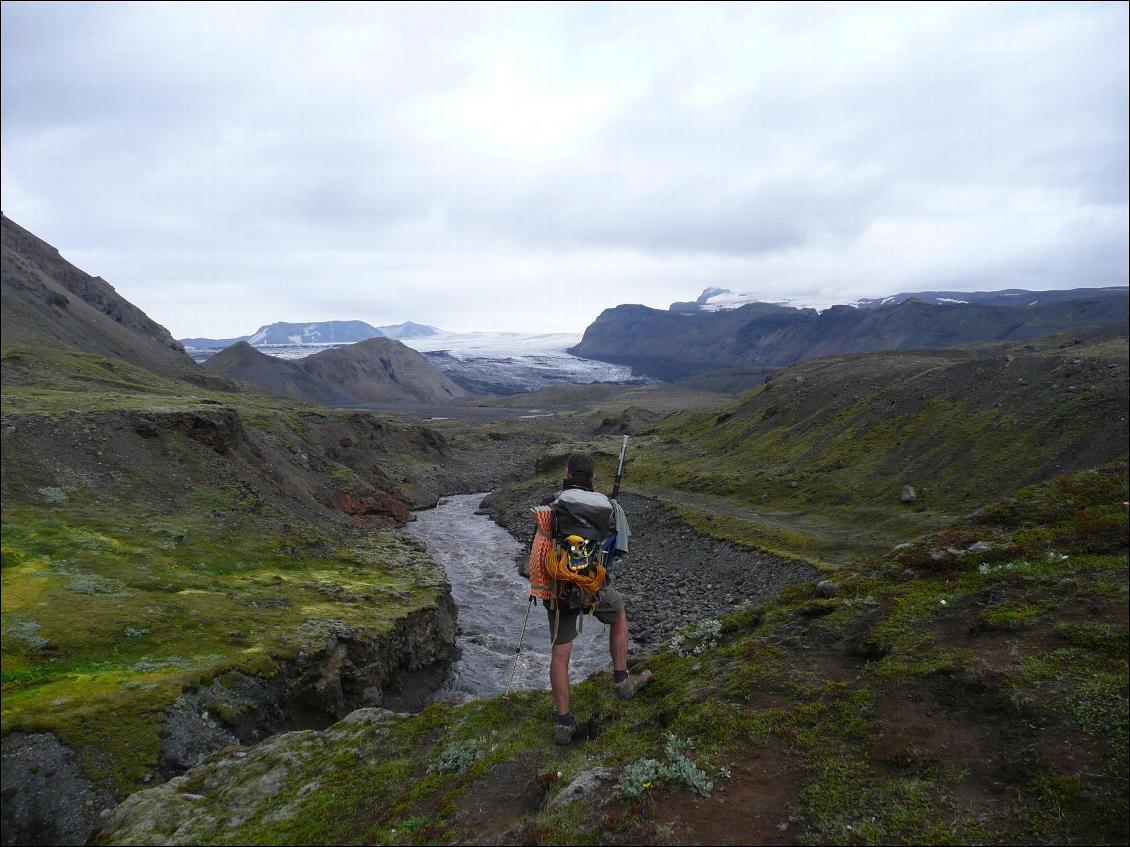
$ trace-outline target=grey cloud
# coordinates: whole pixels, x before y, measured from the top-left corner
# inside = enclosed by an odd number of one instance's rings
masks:
[[[515,10],[488,6],[3,4],[3,204],[12,217],[156,304],[175,304],[186,285],[197,299],[243,293],[292,312],[346,309],[380,300],[391,316],[430,321],[427,309],[478,308],[469,293],[477,285],[493,328],[554,324],[520,296],[521,282],[588,285],[577,297],[595,313],[615,299],[664,305],[715,282],[731,287],[763,283],[800,298],[868,278],[873,296],[922,281],[1003,280],[1032,286],[1126,282],[1127,122],[1126,6],[1109,5],[871,6],[565,6]],[[898,248],[875,233],[937,225],[936,255],[894,255],[880,278],[867,250]],[[516,144],[521,133],[548,119],[575,133],[552,150]],[[484,129],[481,106],[506,126]],[[181,312],[204,315],[203,306],[185,299]]]
[[[768,178],[753,186],[733,185],[718,177],[698,176],[667,180],[657,187],[618,187],[611,173],[604,178],[584,177],[552,183],[522,198],[520,207],[505,212],[504,223],[511,225],[518,238],[531,244],[568,245],[584,244],[647,250],[653,252],[708,252],[728,254],[759,254],[801,247],[811,240],[822,238],[850,238],[868,223],[867,209],[874,206],[883,189],[870,180],[844,177],[834,183],[817,176],[794,175]]]

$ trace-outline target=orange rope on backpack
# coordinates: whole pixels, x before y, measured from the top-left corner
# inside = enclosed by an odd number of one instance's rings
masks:
[[[569,556],[567,551],[556,547],[546,558],[545,566],[547,575],[558,583],[573,582],[584,592],[591,602],[595,604],[597,595],[606,580],[606,570],[602,564],[597,563],[588,576],[569,571]]]
[[[557,547],[552,537],[552,509],[548,506],[540,506],[532,509],[537,528],[530,556],[530,595],[544,599],[561,596],[561,584],[568,582],[576,583],[594,605],[606,578],[606,570],[602,563],[598,563],[589,575],[573,573],[568,567],[569,556],[567,551]]]
[[[533,544],[530,551],[529,566],[530,581],[529,596],[545,600],[554,597],[546,567],[547,560],[553,552],[555,547],[552,535],[552,509],[548,506],[540,506],[532,509],[533,515],[537,528]]]

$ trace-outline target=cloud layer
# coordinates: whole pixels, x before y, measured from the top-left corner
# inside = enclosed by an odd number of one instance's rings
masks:
[[[3,4],[2,204],[8,216],[50,241],[82,268],[104,276],[177,335],[237,335],[274,320],[366,319],[377,324],[411,319],[454,329],[581,330],[601,309],[627,301],[662,307],[714,285],[825,304],[919,288],[1054,287],[1127,284],[1128,57],[1126,4],[620,5]]]

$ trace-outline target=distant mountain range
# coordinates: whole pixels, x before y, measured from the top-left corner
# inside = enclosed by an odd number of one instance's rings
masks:
[[[1081,288],[1065,290],[1039,291],[1020,289],[981,292],[937,291],[906,292],[879,298],[863,298],[847,304],[859,308],[870,309],[896,305],[912,299],[936,305],[960,304],[1023,306],[1107,296],[1118,296],[1127,292],[1127,287]],[[811,307],[813,305],[796,299],[764,299],[764,295],[753,292],[738,292],[718,287],[707,287],[694,301],[674,302],[669,307],[670,311],[684,314],[735,309],[752,304],[763,304],[801,308]]]
[[[935,302],[911,294],[854,306],[838,305],[822,311],[754,301],[733,308],[656,310],[640,305],[624,305],[605,310],[585,332],[581,343],[569,349],[574,355],[631,366],[635,373],[670,380],[718,369],[739,366],[783,367],[818,357],[885,350],[933,349],[1000,341],[1022,341],[1071,330],[1127,324],[1128,297],[1126,288],[1043,292],[1003,291],[961,295],[968,300],[981,296],[985,302],[948,303],[950,292],[926,292]],[[708,307],[718,295],[708,289],[701,298]]]
[[[902,293],[882,298],[856,300],[852,305],[864,309],[875,309],[902,303],[912,299],[935,305],[989,305],[1029,307],[1044,304],[1109,297],[1126,297],[1128,288],[1124,287],[1106,287],[1102,288],[1080,288],[1065,290],[1036,291],[1021,289],[1008,289],[1000,291],[977,292],[933,291]]]
[[[436,328],[408,321],[400,324],[375,327],[363,321],[330,321],[303,323],[278,322],[260,327],[254,334],[224,339],[198,338],[180,339],[180,343],[190,350],[216,350],[225,348],[242,341],[256,347],[272,345],[315,345],[350,344],[378,337],[397,339],[426,337],[440,332]]]
[[[445,403],[462,398],[466,393],[419,353],[389,335],[412,337],[436,333],[435,329],[412,323],[377,328],[360,321],[268,325],[249,338],[260,344],[345,344],[292,362],[264,355],[244,339],[188,339],[227,347],[212,357],[204,368],[194,362],[169,332],[116,292],[106,280],[88,275],[62,258],[57,249],[2,216],[2,342],[8,364],[8,350],[53,351],[59,349],[119,359],[152,371],[190,382],[237,390],[233,381],[246,383],[269,393],[316,404],[336,406],[371,406],[383,404]],[[18,379],[17,370],[4,365],[3,380]]]

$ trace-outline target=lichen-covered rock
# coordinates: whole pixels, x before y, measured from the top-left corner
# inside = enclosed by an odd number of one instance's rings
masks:
[[[550,806],[564,806],[569,805],[584,797],[593,795],[603,790],[605,786],[615,781],[616,775],[614,769],[602,767],[595,767],[578,773],[567,786],[550,801]]]
[[[297,816],[302,805],[319,790],[318,780],[308,778],[309,771],[317,769],[318,758],[333,750],[349,749],[360,756],[386,734],[381,726],[394,714],[386,710],[370,708],[356,711],[324,732],[309,730],[281,733],[249,748],[237,748],[217,753],[186,773],[156,787],[133,794],[110,813],[98,838],[104,842],[118,844],[166,844],[217,843],[223,840],[219,833],[234,831],[260,815],[264,823],[281,823]]]
[[[838,593],[839,587],[833,580],[823,580],[817,584],[815,592],[818,597],[826,599],[834,597]]]

